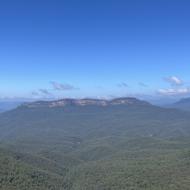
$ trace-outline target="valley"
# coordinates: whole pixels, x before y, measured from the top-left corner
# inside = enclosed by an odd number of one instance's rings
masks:
[[[131,98],[120,98],[109,102],[101,100],[82,100],[82,104],[77,101],[65,100],[46,102],[39,102],[24,104],[13,110],[0,114],[0,166],[1,170],[0,181],[0,189],[7,190],[12,190],[16,189],[51,190],[128,190],[177,190],[181,189],[188,190],[190,178],[190,142],[189,138],[190,134],[190,113],[170,108],[161,108],[140,100]]]

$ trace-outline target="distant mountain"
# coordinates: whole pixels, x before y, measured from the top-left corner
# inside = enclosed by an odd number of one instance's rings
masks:
[[[105,106],[122,105],[150,105],[148,102],[142,101],[135,98],[118,98],[116,99],[111,100],[95,99],[65,99],[53,101],[41,101],[30,103],[23,104],[23,106],[25,106],[29,108],[49,107],[50,108],[57,107],[74,106]]]
[[[140,137],[168,137],[185,136],[190,135],[190,130],[189,126],[190,120],[190,114],[175,110],[162,108],[155,106],[143,101],[133,98],[120,98],[108,101],[106,100],[82,99],[83,100],[68,99],[46,102],[36,102],[23,105],[14,110],[0,114],[0,139],[9,141],[13,140],[22,141],[23,139],[28,140],[35,140],[35,142],[38,147],[43,146],[43,143],[51,142],[51,141],[59,143],[61,141],[65,146],[74,147],[81,143],[85,139],[113,136]],[[22,146],[27,145],[27,143],[20,145]]]
[[[3,112],[8,111],[17,107],[22,104],[22,102],[18,102],[6,101],[0,101],[0,113]]]
[[[5,112],[0,114],[0,189],[6,190],[13,189],[26,190],[24,189],[47,190],[56,190],[60,189],[71,190],[81,190],[88,189],[92,190],[139,189],[143,190],[152,189],[157,189],[168,190],[179,189],[188,190],[189,186],[190,166],[189,162],[190,152],[190,113],[178,110],[158,107],[134,98],[121,98],[113,100],[77,99],[68,99],[53,101],[42,101],[24,104],[11,111]]]
[[[168,106],[168,107],[173,108],[182,109],[180,110],[190,111],[190,98],[185,98],[183,99],[182,99],[179,101],[175,103]]]

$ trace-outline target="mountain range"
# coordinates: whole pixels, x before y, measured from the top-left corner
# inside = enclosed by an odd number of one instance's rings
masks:
[[[137,100],[139,99],[134,98],[130,97],[132,98],[119,98],[111,100],[97,99],[76,99],[65,99],[53,101],[40,101],[31,103],[27,104],[29,103],[24,104],[25,106],[29,108],[42,107],[57,107],[74,106],[106,106],[123,105],[149,105],[149,103],[145,101]]]
[[[6,190],[15,188],[21,190],[27,189],[42,190],[82,190],[86,189],[95,190],[122,190],[126,189],[143,190],[157,190],[161,189],[166,190],[181,189],[188,190],[190,178],[189,158],[190,148],[190,112],[171,108],[166,108],[155,106],[145,101],[142,101],[135,98],[119,98],[111,100],[85,99],[65,99],[53,101],[41,101],[30,103],[25,103],[10,111],[6,112],[0,114],[0,189]]]

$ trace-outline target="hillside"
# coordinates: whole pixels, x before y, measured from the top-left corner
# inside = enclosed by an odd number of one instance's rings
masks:
[[[0,189],[7,190],[12,190],[16,189],[23,190],[27,189],[38,190],[77,190],[90,189],[94,190],[98,189],[107,190],[125,189],[146,190],[155,190],[159,189],[166,190],[176,190],[180,189],[187,190],[189,189],[190,173],[189,161],[190,151],[190,141],[179,139],[167,141],[149,138],[140,138],[127,141],[116,139],[121,142],[112,147],[113,143],[109,140],[93,142],[78,149],[68,154],[68,156],[80,159],[80,162],[76,163],[72,163],[72,160],[67,170],[63,170],[61,175],[59,169],[55,166],[53,173],[51,167],[52,163],[59,162],[55,154],[50,151],[48,154],[41,155],[42,159],[39,165],[35,164],[39,161],[37,154],[35,157],[30,155],[30,160],[25,160],[24,154],[7,153],[3,153],[1,148],[0,161],[1,174],[0,181]],[[47,159],[50,162],[43,162]],[[45,163],[46,168],[42,168]]]
[[[53,106],[49,106],[56,102],[46,102],[24,105],[12,111],[7,112],[0,115],[0,131],[1,129],[0,139],[16,140],[30,140],[35,138],[35,143],[42,140],[46,141],[63,140],[63,138],[70,143],[71,147],[80,143],[84,139],[111,136],[118,136],[118,135],[134,137],[138,136],[147,137],[151,136],[160,137],[172,137],[190,134],[189,125],[189,113],[185,113],[177,110],[160,108],[147,103],[135,100],[134,102],[130,102],[125,98],[124,100],[120,99],[116,101],[113,100],[111,105],[79,105],[81,106],[75,105]]]
[[[150,105],[148,102],[139,100],[135,98],[130,97],[128,98],[117,98],[112,100],[98,99],[87,99],[89,98],[83,99],[64,99],[53,101],[41,101],[29,103],[23,104],[23,106],[30,108],[47,108],[62,107],[73,106],[102,106],[107,107],[105,106],[123,105]]]
[[[182,109],[180,110],[190,111],[190,98],[185,98],[183,99],[182,99],[179,101],[173,104],[168,106],[168,107],[173,108]]]
[[[119,98],[112,101],[88,99],[78,100],[69,99],[46,102],[36,102],[22,105],[14,110],[0,114],[0,138],[1,142],[0,155],[0,166],[2,170],[0,185],[4,190],[9,190],[16,189],[23,190],[28,189],[41,190],[82,190],[86,189],[95,190],[123,190],[127,189],[142,190],[148,189],[153,190],[176,190],[181,189],[188,190],[189,186],[190,176],[189,158],[190,146],[189,135],[190,137],[190,113],[173,109],[160,108],[143,101],[132,98]],[[10,175],[13,176],[10,181]]]
[[[8,101],[0,101],[0,113],[3,112],[8,111],[14,109],[23,103],[20,102],[16,102]]]
[[[63,188],[63,176],[59,175],[56,173],[51,172],[51,170],[46,170],[41,166],[36,167],[36,163],[40,159],[34,158],[30,154],[30,160],[34,159],[33,164],[29,161],[25,161],[24,159],[24,155],[22,155],[18,153],[14,153],[5,149],[0,148],[0,189],[5,190],[18,190],[16,189],[22,190],[26,189],[31,190],[45,190],[49,189],[56,190]],[[42,160],[41,165],[43,164],[44,160]]]

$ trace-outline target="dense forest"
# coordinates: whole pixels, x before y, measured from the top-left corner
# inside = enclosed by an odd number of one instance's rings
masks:
[[[0,114],[0,189],[5,190],[115,190],[188,190],[190,185],[190,142],[189,138],[190,134],[190,113],[174,109],[162,108],[136,101],[129,105],[87,106],[83,106],[69,105],[61,107],[52,107],[44,106],[42,102],[34,106],[23,105],[14,110]]]

